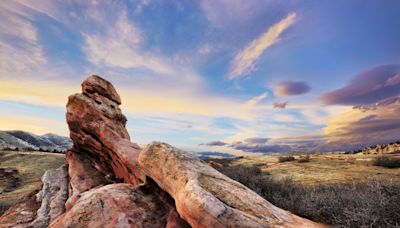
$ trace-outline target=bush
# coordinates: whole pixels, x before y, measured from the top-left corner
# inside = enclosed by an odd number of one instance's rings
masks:
[[[374,159],[376,160],[373,161],[373,165],[378,166],[386,167],[387,168],[399,168],[400,166],[400,158],[385,156],[380,156]]]
[[[397,227],[400,223],[400,214],[398,210],[400,199],[400,183],[394,183],[386,181],[371,179],[367,183],[351,184],[325,184],[312,187],[308,187],[296,184],[290,179],[277,180],[271,176],[264,175],[258,167],[235,166],[223,168],[219,171],[245,185],[275,205],[303,217],[319,222],[331,225],[335,227]]]
[[[8,207],[9,209],[11,205],[10,205],[6,203],[0,202],[0,216],[4,214],[8,209]]]
[[[278,158],[279,163],[280,162],[284,162],[296,160],[295,159],[293,156],[281,156],[279,157]]]
[[[310,162],[310,156],[308,155],[306,156],[301,157],[298,159],[298,163],[303,163]]]

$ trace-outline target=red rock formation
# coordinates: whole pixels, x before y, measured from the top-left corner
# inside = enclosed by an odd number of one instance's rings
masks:
[[[101,170],[97,170],[94,163],[84,154],[74,152],[70,150],[65,153],[65,158],[69,166],[68,172],[69,178],[69,197],[67,202],[65,206],[67,210],[71,208],[80,197],[80,194],[93,188],[97,186],[102,186],[113,182],[113,180],[104,173],[101,173]]]
[[[195,156],[172,147],[164,143],[153,143],[145,148],[140,154],[139,162],[148,176],[150,176],[160,187],[171,195],[175,200],[176,207],[179,214],[193,227],[308,227],[321,227],[321,225],[299,217],[289,212],[276,207],[248,188],[220,173]]]
[[[130,184],[113,184],[97,188],[82,194],[80,198],[72,208],[52,223],[50,227],[64,228],[71,227],[165,227],[169,219],[170,209],[168,205],[161,201],[158,196],[144,186],[135,187]],[[180,227],[180,226],[170,226],[174,224],[169,224],[170,227]]]
[[[141,149],[135,144],[130,142],[129,135],[125,127],[126,122],[126,118],[122,113],[119,107],[121,101],[112,84],[105,80],[97,76],[92,76],[85,80],[82,84],[83,93],[72,95],[68,98],[66,119],[70,130],[70,136],[74,143],[74,152],[83,153],[88,155],[96,165],[100,171],[108,176],[115,176],[124,179],[124,182],[132,184],[136,186],[144,182],[145,178],[136,161]]]
[[[130,138],[125,126],[127,120],[119,107],[121,100],[112,84],[97,76],[91,76],[82,83],[82,94],[71,95],[68,100],[66,116],[70,131],[70,136],[74,143],[73,148],[66,153],[65,158],[68,165],[68,172],[56,172],[52,175],[47,174],[48,178],[43,180],[43,189],[37,198],[40,202],[32,201],[32,196],[14,206],[0,218],[0,226],[9,227],[43,227],[50,223],[49,227],[171,227],[295,227],[315,227],[322,226],[276,207],[241,184],[225,176],[198,159],[166,144],[158,143],[152,144],[142,151],[138,145],[130,142]],[[56,173],[60,176],[65,176],[64,181],[55,181]],[[64,182],[69,184],[68,199],[66,199],[66,188]]]

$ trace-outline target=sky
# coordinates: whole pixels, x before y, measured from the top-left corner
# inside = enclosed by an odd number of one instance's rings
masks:
[[[113,1],[43,0],[39,1],[17,0],[0,2],[0,130],[23,130],[38,134],[53,133],[68,136],[69,132],[65,120],[67,96],[81,91],[80,83],[91,74],[99,75],[112,82],[123,99],[121,107],[128,119],[127,128],[133,141],[143,145],[155,141],[163,141],[188,151],[224,152],[239,155],[254,155],[273,152],[314,151],[331,151],[356,149],[363,146],[400,140],[400,0],[304,1],[239,0],[163,1],[147,0]]]

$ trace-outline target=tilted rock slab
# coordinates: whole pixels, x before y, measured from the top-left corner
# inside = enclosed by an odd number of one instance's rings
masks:
[[[176,207],[179,214],[193,227],[324,227],[321,225],[313,222],[276,207],[248,188],[218,172],[195,156],[177,149],[165,143],[153,143],[145,148],[140,154],[139,158],[139,162],[145,173],[155,181],[160,187],[171,195],[175,200]]]

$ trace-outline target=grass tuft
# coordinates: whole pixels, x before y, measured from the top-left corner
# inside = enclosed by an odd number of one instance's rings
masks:
[[[279,158],[278,156],[278,161],[281,162],[295,161],[294,160],[296,159],[292,156],[280,156]]]
[[[384,167],[387,168],[399,168],[400,166],[400,158],[385,156],[380,156],[374,159],[376,160],[373,161],[373,165],[378,166]]]

